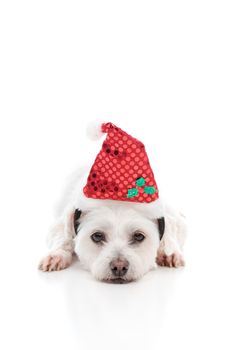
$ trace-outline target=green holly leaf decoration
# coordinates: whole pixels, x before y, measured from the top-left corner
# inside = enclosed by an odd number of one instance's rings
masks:
[[[151,195],[157,192],[157,190],[153,187],[147,186],[144,188],[144,192],[150,195]]]
[[[127,196],[128,198],[132,198],[138,195],[138,190],[135,188],[131,188],[133,189],[128,189],[128,193]]]
[[[142,177],[136,180],[136,184],[139,188],[140,187],[145,185],[145,179]]]

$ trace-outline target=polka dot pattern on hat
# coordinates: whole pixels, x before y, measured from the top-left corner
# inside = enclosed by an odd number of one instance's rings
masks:
[[[85,195],[90,198],[99,199],[107,199],[134,202],[149,203],[155,201],[158,197],[158,190],[150,164],[143,143],[142,143],[111,123],[102,124],[102,131],[107,133],[107,137],[103,143],[101,151],[99,152],[91,169],[86,185],[83,190]]]

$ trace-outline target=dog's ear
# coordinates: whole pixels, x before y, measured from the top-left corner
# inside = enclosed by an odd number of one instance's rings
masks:
[[[73,225],[74,223],[74,229],[76,235],[77,233],[77,231],[80,223],[79,222],[80,216],[81,218],[82,211],[79,209],[75,209],[74,216],[74,220]]]
[[[162,240],[165,230],[165,218],[163,217],[159,218],[157,220],[158,225],[159,235],[160,240]]]

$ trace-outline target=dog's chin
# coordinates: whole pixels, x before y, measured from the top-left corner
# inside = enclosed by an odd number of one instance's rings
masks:
[[[106,283],[117,284],[126,284],[134,281],[133,280],[133,279],[116,278],[115,278],[110,278],[106,279],[101,280]]]

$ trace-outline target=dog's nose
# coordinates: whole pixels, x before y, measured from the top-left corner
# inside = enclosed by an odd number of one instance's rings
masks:
[[[121,277],[125,275],[127,272],[129,267],[129,263],[126,259],[118,258],[116,259],[115,259],[110,263],[110,267],[112,272],[115,276]]]

